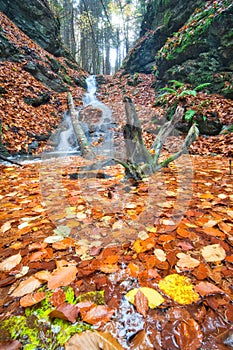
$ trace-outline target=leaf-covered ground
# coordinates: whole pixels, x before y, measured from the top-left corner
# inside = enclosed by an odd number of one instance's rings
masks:
[[[203,155],[184,155],[161,172],[138,184],[124,180],[123,168],[119,165],[108,165],[82,177],[77,176],[90,162],[81,157],[49,158],[44,154],[41,162],[25,164],[21,167],[1,165],[0,196],[0,348],[5,349],[63,349],[118,349],[201,350],[225,350],[233,348],[233,282],[233,183],[228,156],[232,154],[232,133],[198,139],[190,152]],[[28,147],[40,135],[49,135],[60,122],[67,103],[67,93],[57,93],[44,86],[23,69],[24,62],[2,61],[0,67],[1,84],[2,140],[7,149],[12,152],[28,152]],[[120,72],[114,77],[99,77],[98,98],[111,108],[116,125],[114,131],[114,145],[119,153],[122,148],[122,126],[125,122],[124,106],[122,100],[124,95],[130,96],[134,101],[142,124],[145,143],[150,146],[160,125],[165,122],[166,108],[155,106],[154,77],[150,75],[121,76]],[[199,92],[196,97],[189,95],[180,102],[185,106],[204,106],[206,114],[215,111],[226,126],[232,123],[232,102],[216,95],[209,95]],[[3,16],[0,21],[5,35],[21,49],[24,44],[35,52],[46,65],[48,54],[33,43],[8,20]],[[66,67],[71,79],[70,89],[78,107],[82,106],[83,89],[74,85],[71,80],[79,73]],[[42,92],[50,93],[50,101],[46,104],[34,107],[25,103],[25,97],[38,97]],[[175,133],[165,146],[164,153],[176,149],[183,137],[181,133]],[[37,154],[45,148],[47,141],[41,140],[37,149]]]

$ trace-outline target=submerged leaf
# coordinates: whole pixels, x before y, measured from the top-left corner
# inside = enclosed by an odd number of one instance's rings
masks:
[[[70,338],[68,342],[66,343],[65,348],[67,350],[119,350],[123,350],[123,348],[118,342],[110,333],[106,332],[96,332],[86,331],[81,334],[76,334]]]
[[[167,276],[159,282],[158,286],[164,293],[180,304],[190,304],[197,301],[199,298],[198,294],[193,290],[193,286],[187,277],[178,275],[179,274],[172,274]]]

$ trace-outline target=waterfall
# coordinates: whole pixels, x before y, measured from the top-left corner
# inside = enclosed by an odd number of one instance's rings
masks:
[[[66,113],[65,119],[63,123],[65,130],[61,131],[60,134],[59,139],[59,143],[57,147],[57,151],[60,152],[69,152],[67,153],[74,152],[77,148],[77,141],[74,134],[73,129],[73,128],[69,113]]]
[[[95,95],[97,90],[97,86],[96,79],[94,75],[91,75],[86,78],[87,92],[83,97],[83,102],[85,106],[86,106],[93,103],[91,102],[97,101],[96,95]]]

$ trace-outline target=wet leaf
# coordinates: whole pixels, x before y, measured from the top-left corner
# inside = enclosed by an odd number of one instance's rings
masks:
[[[103,305],[93,305],[90,309],[86,311],[82,309],[80,312],[81,312],[81,316],[83,321],[93,325],[99,324],[102,325],[109,321],[113,315],[114,314],[114,310],[113,310],[107,306]]]
[[[159,281],[158,285],[161,290],[167,295],[180,304],[190,304],[197,301],[199,298],[198,294],[193,290],[193,286],[187,277],[178,275],[179,274],[172,274],[167,276],[163,279]]]
[[[71,265],[72,266],[62,267],[53,271],[51,275],[48,280],[48,288],[51,289],[55,289],[62,286],[66,286],[73,282],[75,278],[78,271],[76,267]]]
[[[128,301],[135,305],[135,297],[139,290],[145,295],[148,300],[148,304],[150,308],[155,308],[162,304],[165,300],[160,293],[155,290],[156,289],[145,287],[139,287],[141,288],[136,288],[128,292],[125,296]]]
[[[202,296],[204,296],[212,294],[220,293],[221,294],[225,292],[213,284],[205,281],[203,281],[194,287],[195,291],[199,293]]]
[[[34,305],[38,303],[47,297],[45,292],[38,292],[36,293],[31,293],[24,296],[20,299],[20,305],[23,307],[28,307]]]
[[[60,305],[59,305],[56,309],[51,312],[50,312],[49,316],[52,318],[57,318],[70,321],[70,322],[75,323],[79,313],[79,308],[78,306],[73,304],[64,303]]]
[[[139,313],[145,317],[147,316],[147,312],[149,307],[148,303],[148,299],[143,292],[139,289],[136,294],[134,298],[134,304],[138,313]]]
[[[3,350],[16,350],[21,349],[21,343],[17,340],[9,340],[5,341],[0,341],[0,349]]]
[[[204,247],[201,249],[201,253],[206,262],[219,262],[225,259],[226,255],[224,248],[223,248],[218,244],[212,244],[214,245],[209,245]]]
[[[185,322],[180,322],[176,329],[175,336],[177,342],[180,350],[196,350],[200,349],[201,345],[202,345],[203,335],[201,331],[200,327],[197,322],[193,319],[187,319],[189,320],[185,320]]]
[[[76,334],[69,339],[69,340],[65,345],[65,350],[118,350],[123,350],[123,348],[118,342],[110,333],[106,332],[95,332],[87,331],[80,334]]]
[[[136,334],[130,342],[130,348],[133,350],[137,349],[138,350],[145,350],[154,349],[153,345],[151,343],[147,334],[145,330],[141,330]]]
[[[0,271],[5,271],[7,272],[11,270],[15,267],[21,262],[22,258],[20,253],[17,254],[12,256],[11,256],[7,258],[3,261],[0,264]]]
[[[41,282],[36,278],[33,276],[31,276],[26,279],[27,280],[22,281],[19,285],[13,292],[11,295],[14,297],[21,297],[25,295],[34,291],[41,286]]]

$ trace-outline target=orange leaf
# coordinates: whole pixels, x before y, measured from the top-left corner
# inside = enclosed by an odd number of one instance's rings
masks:
[[[95,324],[99,324],[102,325],[109,321],[113,315],[114,314],[114,310],[110,309],[108,306],[102,305],[96,305],[87,311],[80,310],[83,321],[93,325]]]
[[[48,288],[51,289],[55,289],[62,286],[66,286],[68,285],[75,280],[76,275],[78,271],[76,267],[71,265],[72,266],[62,267],[60,268],[55,270],[51,275],[48,281]]]
[[[41,286],[41,282],[36,278],[34,276],[30,276],[30,277],[20,283],[19,285],[14,291],[11,295],[14,297],[21,297],[27,294],[32,292]]]
[[[47,297],[45,292],[38,292],[36,293],[31,293],[24,296],[20,299],[20,304],[22,307],[26,307],[34,305],[38,303]]]
[[[224,233],[221,231],[212,227],[206,227],[203,231],[207,234],[211,236],[223,238],[221,239],[225,239],[225,235],[226,237],[225,233]]]

